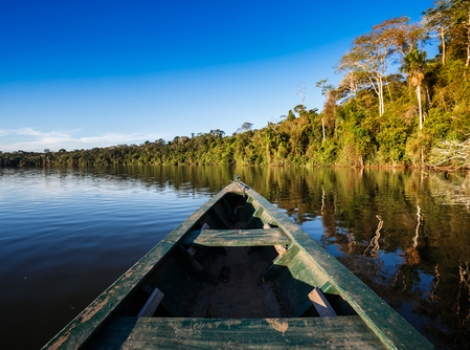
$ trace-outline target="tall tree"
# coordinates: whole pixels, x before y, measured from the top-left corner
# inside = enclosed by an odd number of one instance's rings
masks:
[[[380,24],[374,27],[374,31],[379,32],[385,42],[389,43],[393,49],[394,53],[398,53],[401,60],[415,48],[421,48],[426,42],[428,38],[428,33],[425,27],[419,23],[410,23],[410,19],[406,16],[398,17],[387,20]]]
[[[322,92],[322,95],[326,96],[326,99],[323,113],[321,113],[322,117],[321,119],[322,127],[322,141],[324,142],[326,139],[326,133],[325,128],[327,123],[331,122],[334,118],[335,114],[336,100],[336,91],[333,85],[328,83],[328,78],[320,80],[316,83],[316,87],[320,88]]]
[[[451,1],[447,0],[435,0],[432,7],[427,10],[423,13],[424,17],[425,26],[432,31],[436,31],[440,41],[441,63],[445,66],[446,58],[446,51],[448,38],[451,25]]]
[[[342,57],[337,68],[338,71],[347,73],[347,75],[353,74],[357,77],[362,76],[366,77],[371,87],[377,95],[378,100],[379,116],[383,115],[385,111],[384,100],[384,94],[385,76],[389,67],[393,62],[395,54],[398,53],[401,59],[405,56],[426,39],[426,31],[418,24],[410,24],[408,17],[405,16],[401,17],[393,18],[374,26],[372,32],[358,37],[354,40],[351,50]]]
[[[410,85],[416,89],[416,93],[418,102],[419,112],[419,130],[422,131],[423,127],[423,118],[421,96],[421,85],[424,78],[424,73],[426,65],[426,51],[421,51],[416,48],[404,57],[404,64],[400,69],[408,75],[408,80]]]
[[[353,41],[353,45],[350,51],[343,55],[337,68],[339,72],[344,72],[348,73],[352,72],[366,76],[370,84],[378,98],[379,106],[379,116],[383,115],[385,110],[384,105],[384,78],[392,56],[393,51],[389,43],[382,38],[379,32],[374,31],[371,33],[360,36]]]
[[[361,79],[361,73],[354,71],[350,71],[352,72],[347,73],[340,82],[338,87],[338,91],[340,98],[345,100],[353,98],[354,100],[357,96],[357,93],[361,88],[364,83],[364,79]]]
[[[451,0],[451,11],[453,15],[454,23],[455,27],[455,31],[462,41],[463,45],[465,48],[466,57],[465,58],[465,67],[469,67],[470,63],[470,0]]]

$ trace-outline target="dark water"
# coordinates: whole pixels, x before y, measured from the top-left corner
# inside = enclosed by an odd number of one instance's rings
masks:
[[[209,198],[230,182],[234,174],[240,174],[243,180],[287,214],[318,242],[358,276],[439,348],[468,348],[470,336],[470,179],[463,174],[426,174],[419,172],[337,169],[280,169],[204,167],[139,168],[23,170],[0,169],[0,329],[1,349],[34,349],[42,346],[129,267]]]

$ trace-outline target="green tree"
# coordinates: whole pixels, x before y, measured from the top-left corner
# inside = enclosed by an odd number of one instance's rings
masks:
[[[416,89],[416,94],[418,103],[419,113],[419,130],[422,131],[423,127],[423,117],[422,106],[421,85],[425,75],[426,61],[426,57],[427,55],[425,51],[421,51],[416,48],[413,50],[404,57],[404,62],[401,70],[407,74],[408,78],[409,84]]]
[[[450,0],[451,7],[450,8],[451,14],[453,21],[453,25],[454,45],[458,46],[463,55],[465,62],[465,67],[468,68],[470,64],[470,0]]]
[[[431,31],[436,31],[440,41],[440,45],[439,48],[441,56],[441,62],[444,67],[446,60],[446,52],[447,42],[449,39],[449,33],[452,21],[450,11],[450,5],[451,5],[449,0],[435,0],[433,6],[424,12],[424,18],[425,26]]]
[[[337,93],[333,85],[328,83],[328,78],[320,80],[316,83],[316,87],[320,88],[323,96],[326,96],[326,99],[321,119],[322,127],[322,141],[324,142],[326,139],[326,124],[330,124],[330,122],[334,119],[336,112],[336,97]]]
[[[370,33],[360,36],[353,41],[353,45],[350,51],[343,55],[337,68],[339,72],[351,73],[351,72],[365,76],[377,96],[379,104],[378,107],[380,117],[384,114],[385,110],[384,103],[384,77],[391,62],[393,51],[390,43],[383,37],[379,31],[374,30]]]

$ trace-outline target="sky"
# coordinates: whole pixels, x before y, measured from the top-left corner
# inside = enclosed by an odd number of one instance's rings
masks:
[[[317,81],[327,78],[336,85],[341,78],[333,69],[356,37],[371,31],[372,26],[390,18],[406,15],[414,22],[421,20],[421,13],[432,6],[432,0],[396,0],[392,1],[362,0],[349,1],[283,0],[157,0],[151,1],[89,0],[26,1],[1,1],[0,11],[0,152],[88,149],[123,144],[139,144],[160,139],[171,141],[176,136],[191,136],[219,129],[231,136],[245,122],[252,123],[254,129],[264,128],[270,121],[278,121],[299,103],[322,110],[324,99],[316,85]]]

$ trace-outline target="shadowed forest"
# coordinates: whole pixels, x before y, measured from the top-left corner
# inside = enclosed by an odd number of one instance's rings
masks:
[[[335,69],[342,78],[337,86],[330,84],[328,77],[316,83],[324,97],[323,111],[300,104],[295,106],[276,122],[270,122],[263,128],[254,130],[251,122],[245,122],[233,135],[226,135],[223,130],[215,129],[208,132],[176,137],[170,141],[163,140],[147,141],[140,145],[118,145],[110,147],[68,151],[64,149],[56,151],[46,149],[42,152],[0,152],[0,166],[98,166],[121,165],[223,165],[227,164],[250,165],[328,165],[362,167],[373,166],[404,166],[470,168],[470,0],[436,0],[432,7],[423,12],[421,21],[413,23],[406,16],[390,19],[374,26],[371,31],[354,39],[349,50],[339,57]],[[426,50],[430,45],[438,46],[436,57],[429,57]]]

